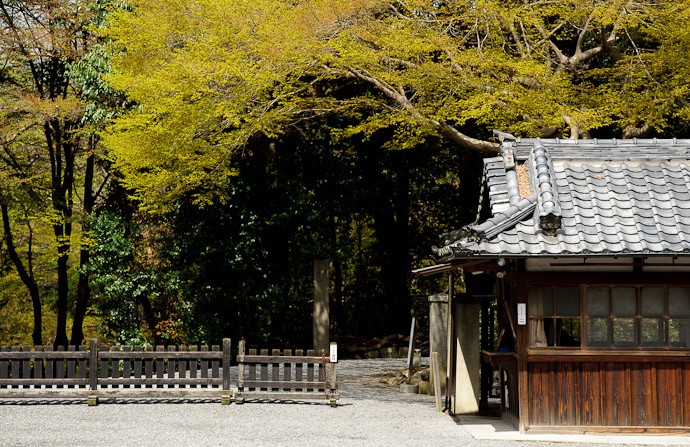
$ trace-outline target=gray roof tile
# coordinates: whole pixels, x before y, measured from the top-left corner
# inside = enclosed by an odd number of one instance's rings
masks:
[[[690,254],[690,140],[607,140],[574,142],[565,140],[519,140],[514,144],[517,160],[526,162],[535,195],[533,201],[524,198],[520,206],[509,206],[505,170],[502,157],[485,159],[485,171],[493,217],[476,228],[475,237],[469,237],[467,232],[459,231],[463,236],[448,245],[446,259],[461,258],[483,255],[527,256],[580,255]],[[554,235],[545,234],[542,218],[548,216],[558,218],[558,229]]]

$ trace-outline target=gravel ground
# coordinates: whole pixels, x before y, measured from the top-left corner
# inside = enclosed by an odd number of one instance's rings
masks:
[[[299,445],[320,446],[324,445],[341,446],[524,446],[528,444],[476,440],[451,417],[435,411],[434,397],[404,394],[381,382],[393,371],[404,368],[405,359],[378,359],[374,360],[344,360],[339,363],[340,400],[338,408],[330,408],[327,401],[277,403],[271,402],[249,401],[243,405],[221,406],[219,399],[190,399],[176,400],[154,399],[102,400],[98,407],[87,407],[84,399],[70,400],[0,400],[0,446],[138,446],[290,446]],[[555,445],[540,442],[540,446]]]

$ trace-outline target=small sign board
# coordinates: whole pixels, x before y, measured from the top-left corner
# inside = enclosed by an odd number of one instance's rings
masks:
[[[333,363],[337,363],[338,361],[337,348],[337,343],[333,342],[331,343],[330,344],[330,362]]]
[[[517,306],[517,324],[520,325],[525,325],[527,324],[527,320],[526,303],[518,303]]]

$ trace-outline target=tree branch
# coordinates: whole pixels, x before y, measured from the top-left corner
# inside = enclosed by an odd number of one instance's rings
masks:
[[[652,127],[648,124],[645,123],[642,127],[627,127],[623,133],[623,139],[642,138],[647,137],[652,130]]]
[[[348,67],[347,69],[351,75],[374,86],[399,105],[421,123],[431,126],[452,141],[465,148],[487,154],[496,154],[498,151],[498,144],[470,137],[462,133],[452,126],[446,123],[440,122],[425,116],[416,109],[406,96],[403,95],[394,88],[386,83],[372,76],[363,73],[353,67]]]

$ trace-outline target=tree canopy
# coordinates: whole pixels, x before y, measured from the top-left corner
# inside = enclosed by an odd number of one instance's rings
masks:
[[[461,146],[492,154],[497,146],[486,138],[492,128],[528,135],[587,137],[597,128],[621,137],[641,136],[670,127],[669,121],[687,123],[686,65],[681,62],[690,41],[684,25],[688,17],[688,2],[576,1],[572,0],[528,1],[348,0],[253,1],[195,0],[140,0],[132,2],[132,11],[115,11],[107,32],[114,40],[112,84],[140,106],[117,120],[105,138],[126,183],[149,209],[160,208],[185,190],[196,189],[199,203],[209,200],[207,193],[219,179],[234,173],[231,159],[258,135],[274,137],[305,122],[331,113],[355,119],[332,135],[336,138],[371,134],[380,128],[396,128],[390,148],[408,148],[435,133]]]

